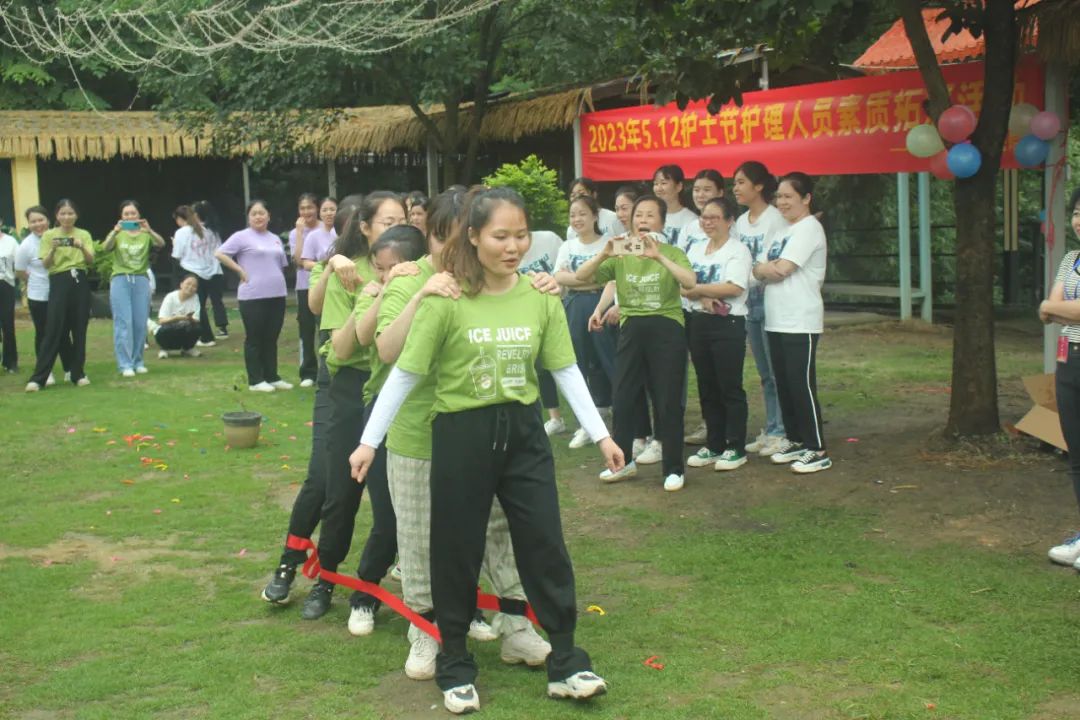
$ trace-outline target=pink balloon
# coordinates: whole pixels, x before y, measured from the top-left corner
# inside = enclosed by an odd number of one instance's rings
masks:
[[[948,151],[943,151],[933,156],[930,160],[930,172],[939,179],[944,180],[951,180],[955,179],[955,175],[950,170],[947,163]]]
[[[1048,111],[1041,111],[1033,117],[1030,124],[1031,132],[1041,140],[1048,141],[1057,136],[1061,129],[1061,120],[1056,114]]]
[[[951,143],[958,143],[967,139],[975,129],[977,122],[974,112],[965,105],[953,105],[942,113],[938,121],[938,129],[942,138]]]

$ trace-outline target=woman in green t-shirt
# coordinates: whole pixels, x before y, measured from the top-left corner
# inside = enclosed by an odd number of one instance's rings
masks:
[[[104,252],[113,252],[113,268],[110,286],[110,302],[113,320],[114,351],[118,368],[123,377],[133,377],[147,372],[143,357],[151,299],[150,286],[148,274],[151,247],[160,248],[165,246],[165,239],[152,229],[147,220],[141,217],[141,210],[136,200],[125,200],[120,205],[120,219],[106,237],[102,247]]]
[[[88,232],[75,226],[78,216],[74,203],[68,199],[62,199],[56,204],[55,215],[57,226],[43,233],[38,254],[49,273],[50,285],[45,337],[42,343],[33,375],[25,388],[27,392],[35,392],[44,387],[57,358],[64,335],[69,333],[71,340],[70,380],[78,386],[90,385],[90,380],[85,376],[86,334],[89,317],[90,293],[87,281],[87,270],[94,260],[92,238]]]
[[[687,350],[681,292],[696,286],[696,277],[684,250],[657,239],[664,228],[667,207],[663,199],[646,194],[634,201],[629,238],[642,241],[639,254],[616,254],[616,242],[623,242],[622,238],[610,239],[603,250],[577,269],[576,277],[579,281],[603,284],[615,279],[619,300],[621,323],[616,358],[613,411],[617,442],[627,457],[631,457],[635,432],[639,429],[640,405],[647,387],[657,415],[656,434],[662,444],[664,490],[679,491],[684,485],[683,449],[684,437],[682,392],[687,370]],[[617,482],[636,474],[636,464],[631,460],[621,472],[604,471],[599,477],[606,482]]]
[[[461,226],[444,251],[446,266],[462,286],[463,294],[458,300],[433,294],[421,302],[398,360],[380,393],[352,461],[356,480],[364,480],[393,417],[423,376],[433,374],[436,382],[431,454],[431,560],[433,609],[443,643],[436,662],[436,678],[448,710],[459,714],[480,708],[474,683],[478,669],[466,646],[466,636],[476,608],[476,593],[492,501],[497,496],[507,516],[522,583],[553,648],[547,660],[549,696],[585,699],[606,692],[606,682],[592,671],[588,655],[574,644],[576,609],[573,569],[563,540],[552,454],[538,407],[537,365],[549,370],[614,473],[624,466],[623,454],[609,436],[577,367],[564,312],[559,297],[537,293],[517,269],[531,242],[523,199],[510,188],[496,188],[477,193],[462,214]]]

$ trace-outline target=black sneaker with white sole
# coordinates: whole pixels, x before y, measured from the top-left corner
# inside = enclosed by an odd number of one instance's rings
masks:
[[[831,460],[825,451],[806,450],[790,466],[793,472],[806,474],[818,472],[830,468],[832,464]]]
[[[788,464],[797,460],[806,452],[806,448],[802,443],[798,443],[785,439],[777,452],[773,453],[770,457],[771,462],[775,464]]]
[[[263,590],[261,596],[263,600],[276,604],[288,604],[291,585],[295,578],[296,566],[283,562],[275,571],[269,583]]]
[[[327,613],[331,605],[332,595],[334,588],[334,584],[319,580],[312,588],[308,596],[304,601],[301,614],[302,619],[309,620],[313,620],[318,619]]]

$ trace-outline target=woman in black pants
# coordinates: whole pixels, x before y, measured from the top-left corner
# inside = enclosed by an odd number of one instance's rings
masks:
[[[34,340],[35,358],[40,356],[43,343],[46,337],[49,291],[49,273],[45,268],[39,254],[42,236],[49,228],[50,224],[46,208],[34,205],[25,212],[29,232],[20,244],[16,257],[16,269],[21,280],[25,281],[28,306],[35,330]],[[70,332],[61,338],[59,355],[64,371],[68,372],[70,367],[71,351]],[[46,380],[46,386],[56,383],[51,373]]]
[[[87,278],[87,271],[94,261],[92,238],[88,232],[75,226],[78,216],[77,209],[71,200],[63,199],[56,204],[55,216],[58,226],[45,232],[40,245],[39,256],[49,273],[49,300],[45,336],[33,375],[25,388],[27,392],[36,392],[42,388],[50,375],[66,335],[70,335],[72,348],[69,368],[70,380],[78,386],[90,385],[90,381],[85,375],[86,335],[89,318],[90,294]]]

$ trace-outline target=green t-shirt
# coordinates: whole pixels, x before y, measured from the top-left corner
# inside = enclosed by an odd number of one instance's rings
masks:
[[[132,234],[122,230],[115,235],[113,255],[113,275],[145,275],[149,267],[150,249],[154,239],[148,232],[142,231]]]
[[[679,284],[671,272],[657,261],[639,256],[626,255],[610,258],[604,261],[596,272],[595,280],[599,285],[615,279],[622,322],[632,316],[663,316],[675,320],[681,325],[684,321]],[[670,260],[681,267],[693,269],[684,251],[672,245],[658,244],[659,251]]]
[[[375,272],[366,256],[354,258],[358,283],[357,292],[348,292],[334,273],[327,279],[320,329],[331,332],[345,325],[355,306],[357,293],[369,282],[375,279]],[[332,375],[341,367],[350,367],[367,371],[370,367],[369,359],[370,348],[358,347],[348,359],[338,360],[332,346],[332,340],[327,340],[322,349],[325,356],[328,370]]]
[[[431,433],[430,416],[435,400],[435,374],[425,375],[413,389],[395,416],[388,433],[386,444],[388,449],[398,455],[425,460],[431,458]],[[435,272],[428,257],[417,262],[420,273],[414,276],[402,276],[395,279],[385,288],[377,319],[376,337],[385,331],[401,314],[412,299]],[[390,366],[382,366],[387,369],[379,381],[376,393],[380,390],[389,372]],[[377,353],[374,353],[371,385],[376,376]]]
[[[434,373],[437,377],[433,413],[452,413],[509,402],[531,405],[538,399],[537,360],[542,368],[555,371],[575,364],[576,360],[562,303],[559,297],[539,293],[531,287],[531,278],[519,275],[516,287],[500,295],[463,296],[457,300],[436,296],[425,298],[420,305],[397,365],[403,370],[422,375]]]
[[[311,269],[309,272],[309,287],[314,287],[318,284],[319,280],[325,269],[325,262],[317,262]]]
[[[370,376],[363,389],[363,398],[365,405],[371,402],[380,390],[392,366],[382,363],[379,357],[377,348],[373,342],[371,346],[367,347],[370,371]],[[353,314],[357,323],[360,319],[376,301],[375,297],[365,293],[357,293]]]
[[[47,269],[50,275],[68,271],[75,269],[88,270],[86,260],[82,250],[72,246],[57,247],[53,257],[53,265]],[[44,233],[41,240],[39,250],[39,257],[43,260],[48,256],[52,246],[52,240],[57,237],[67,237],[60,228],[52,228]],[[79,239],[85,247],[92,247],[92,239],[90,233],[78,228],[74,228],[70,237]]]

